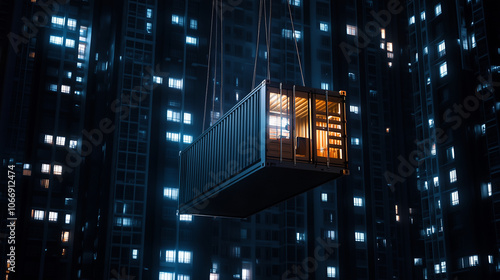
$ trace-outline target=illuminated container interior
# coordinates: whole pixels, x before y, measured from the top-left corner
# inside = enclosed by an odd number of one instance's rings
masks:
[[[243,218],[339,177],[348,174],[345,111],[345,92],[329,91],[296,86],[288,86],[278,83],[264,81],[185,149],[180,156],[180,213],[215,216],[238,217]]]

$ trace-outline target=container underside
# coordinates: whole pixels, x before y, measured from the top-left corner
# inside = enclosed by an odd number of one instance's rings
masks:
[[[189,214],[211,216],[218,216],[240,218],[245,218],[249,216],[285,200],[314,188],[322,184],[342,176],[345,169],[337,167],[321,167],[321,171],[318,165],[315,170],[292,167],[274,166],[271,162],[271,166],[268,165],[251,173],[235,183],[222,185],[216,192],[208,195],[204,195],[179,207],[182,214]]]

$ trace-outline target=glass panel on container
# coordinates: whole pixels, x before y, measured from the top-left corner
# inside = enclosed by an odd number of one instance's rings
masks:
[[[281,97],[281,102],[280,99],[280,94],[271,92],[269,98],[269,138],[274,140],[285,139],[289,139],[290,135],[289,102],[289,98],[284,93]]]
[[[325,130],[318,130],[320,129],[316,130],[316,144],[317,156],[320,157],[327,157],[327,131]]]
[[[295,102],[295,117],[296,149],[296,153],[297,157],[309,157],[310,134],[309,121],[309,105],[308,98],[306,93],[296,93]]]

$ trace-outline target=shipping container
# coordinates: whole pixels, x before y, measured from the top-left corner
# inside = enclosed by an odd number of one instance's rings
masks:
[[[243,218],[339,177],[348,174],[347,146],[346,142],[345,91],[331,91],[308,88],[300,86],[289,86],[265,80],[208,129],[180,154],[180,184],[179,201],[180,213],[200,215],[235,217]]]

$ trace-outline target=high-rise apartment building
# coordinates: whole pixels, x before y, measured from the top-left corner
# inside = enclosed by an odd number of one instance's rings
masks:
[[[407,11],[412,82],[416,128],[416,140],[420,147],[417,157],[418,166],[414,166],[420,191],[423,226],[421,234],[425,244],[425,254],[415,261],[415,265],[422,266],[424,279],[498,279],[498,180],[498,98],[494,92],[498,85],[499,46],[498,33],[493,27],[498,25],[498,18],[494,15],[498,8],[494,1],[463,1],[455,2],[439,1],[407,1]]]

